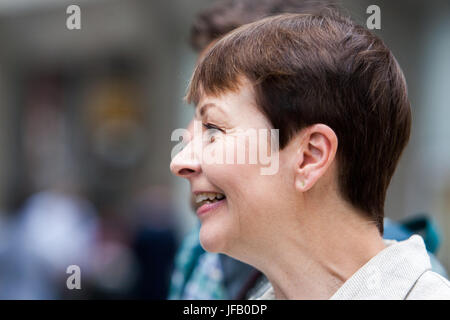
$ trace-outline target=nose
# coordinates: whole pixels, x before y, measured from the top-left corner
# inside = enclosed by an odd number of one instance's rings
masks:
[[[201,171],[201,165],[194,153],[192,140],[171,160],[170,169],[174,175],[184,178],[188,179],[200,173]]]

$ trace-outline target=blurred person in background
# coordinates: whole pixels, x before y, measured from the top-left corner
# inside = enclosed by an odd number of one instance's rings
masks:
[[[166,299],[175,246],[174,224],[171,218],[173,213],[168,191],[136,178],[147,158],[148,150],[145,127],[145,111],[138,92],[138,63],[132,56],[112,51],[95,62],[95,69],[89,62],[81,63],[76,68],[50,64],[40,68],[25,67],[18,86],[22,97],[17,108],[20,134],[17,134],[16,178],[9,190],[9,201],[14,202],[0,223],[1,240],[0,253],[0,299],[92,299],[137,298]],[[69,290],[66,281],[70,275],[66,271],[70,265],[79,266],[81,273],[81,290]]]
[[[84,298],[89,297],[93,278],[93,264],[99,224],[98,218],[95,208],[86,200],[73,194],[54,190],[47,190],[32,195],[26,202],[14,218],[9,218],[2,232],[4,249],[0,257],[0,281],[1,285],[0,299],[58,299],[66,297],[76,297],[76,290],[71,292],[67,290],[66,281],[70,274],[66,273],[68,266],[77,265],[83,273]]]
[[[258,270],[249,265],[223,254],[206,252],[202,247],[199,240],[200,225],[198,225],[187,235],[179,248],[175,262],[175,268],[172,276],[169,299],[243,299],[258,295],[267,290],[270,284],[265,276]],[[200,55],[210,46],[227,33],[245,24],[253,22],[262,18],[283,13],[321,13],[327,8],[337,8],[336,2],[332,0],[315,1],[301,0],[217,0],[209,7],[200,12],[192,25],[190,41],[192,48]],[[420,233],[424,238],[430,257],[433,270],[446,277],[446,270],[433,254],[438,252],[440,241],[440,231],[427,214],[422,214],[401,223],[386,219],[384,229],[384,238],[402,241],[407,239],[415,233]],[[190,200],[192,209],[195,213],[198,206],[192,196]],[[192,121],[187,129],[193,133]]]
[[[10,191],[14,203],[5,221],[4,249],[0,257],[0,281],[1,285],[0,298],[7,299],[55,299],[77,297],[80,292],[68,290],[66,283],[68,277],[67,268],[72,265],[78,266],[83,273],[83,297],[89,297],[93,274],[94,249],[98,239],[99,223],[97,210],[80,190],[78,177],[73,169],[73,157],[68,142],[68,129],[67,112],[64,107],[63,93],[69,83],[59,71],[47,70],[44,72],[32,71],[24,77],[23,86],[24,105],[20,108],[22,112],[21,139],[18,144],[25,156],[17,162],[22,162],[17,182],[18,192]]]

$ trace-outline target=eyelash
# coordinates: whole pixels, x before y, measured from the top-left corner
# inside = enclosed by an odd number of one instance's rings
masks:
[[[203,127],[208,130],[212,130],[219,131],[223,133],[224,133],[224,130],[223,130],[216,126],[212,124],[208,123],[202,123]],[[214,136],[214,134],[209,137],[211,139],[210,142],[214,142],[215,141]]]
[[[203,123],[203,126],[208,130],[217,130],[223,132],[224,132],[223,130],[216,126],[212,124],[208,123]]]

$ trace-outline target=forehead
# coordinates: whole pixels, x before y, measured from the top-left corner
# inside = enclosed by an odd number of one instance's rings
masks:
[[[195,110],[196,117],[202,117],[212,112],[230,113],[245,113],[247,108],[254,112],[256,108],[256,103],[253,88],[248,81],[242,83],[236,91],[229,90],[225,92],[216,95],[201,93],[200,98]]]
[[[257,128],[271,128],[270,122],[257,106],[254,93],[253,86],[248,82],[242,84],[236,92],[232,91],[228,91],[217,96],[202,94],[196,107],[195,116],[198,119],[205,118],[209,119],[210,118],[214,121],[228,123],[226,124],[238,127]]]

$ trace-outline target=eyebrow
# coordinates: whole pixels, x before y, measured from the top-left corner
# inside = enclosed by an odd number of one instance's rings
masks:
[[[207,103],[203,105],[197,109],[199,111],[197,112],[196,113],[197,118],[198,116],[203,117],[207,110],[212,107],[216,107],[217,108],[223,113],[223,112],[219,106],[213,103]]]

